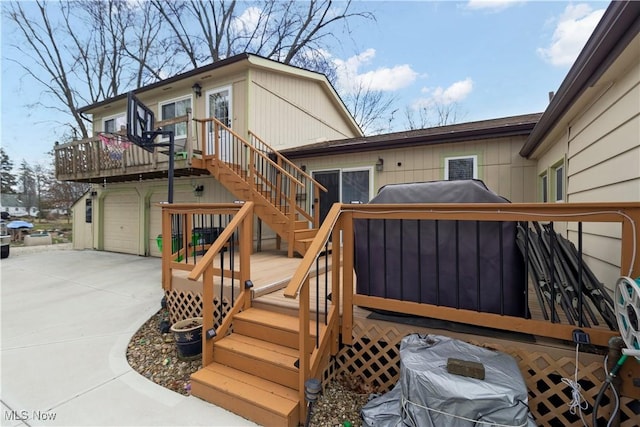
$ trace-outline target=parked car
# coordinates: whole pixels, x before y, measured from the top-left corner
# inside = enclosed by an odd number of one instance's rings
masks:
[[[7,223],[3,220],[0,220],[0,258],[4,259],[5,258],[9,257],[10,251],[10,245],[11,237],[8,233]]]

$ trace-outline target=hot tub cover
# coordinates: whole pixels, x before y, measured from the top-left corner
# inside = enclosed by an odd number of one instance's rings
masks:
[[[365,220],[355,220],[355,269],[357,277],[357,292],[361,294],[522,317],[527,317],[524,301],[525,283],[523,258],[516,244],[517,224],[512,222],[439,221],[435,221]],[[368,203],[375,204],[416,203],[510,203],[506,199],[492,192],[481,180],[460,180],[387,185]]]
[[[374,427],[408,426],[433,427],[449,426],[456,427],[499,425],[504,426],[536,426],[527,406],[527,389],[515,359],[509,355],[476,346],[446,336],[412,334],[403,338],[400,347],[401,370],[399,380],[393,390],[368,402],[361,411],[364,425]],[[481,380],[448,373],[447,358],[454,358],[482,363],[485,369],[485,379]]]

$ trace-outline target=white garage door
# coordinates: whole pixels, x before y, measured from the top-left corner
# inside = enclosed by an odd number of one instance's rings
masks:
[[[116,193],[107,195],[104,199],[104,234],[103,238],[104,246],[104,250],[108,251],[135,254],[141,254],[139,245],[140,237],[140,219],[139,196],[134,192],[128,192],[124,193]]]
[[[161,192],[157,192],[152,195],[150,201],[150,215],[149,219],[150,223],[149,242],[149,251],[151,256],[161,257],[161,254],[157,242],[157,238],[162,232],[162,219],[161,208],[158,204],[167,200],[167,194],[165,190]],[[174,194],[174,203],[195,203],[196,199],[192,191],[176,191]]]

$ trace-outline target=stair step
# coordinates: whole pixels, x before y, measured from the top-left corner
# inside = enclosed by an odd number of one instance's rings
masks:
[[[298,352],[294,349],[234,332],[217,342],[214,349],[214,361],[233,368],[262,378],[290,388],[296,388],[298,384],[298,369],[295,365],[298,359]]]
[[[235,333],[271,342],[295,349],[299,349],[299,318],[280,313],[256,308],[251,308],[234,315],[233,328]],[[311,349],[315,346],[316,328],[316,322],[312,320],[309,327],[311,336],[308,344]],[[327,327],[323,324],[319,325],[320,334]]]
[[[299,393],[295,390],[217,363],[213,363],[191,375],[191,394],[231,411],[258,424],[266,426],[297,426],[299,422]]]
[[[295,230],[295,240],[299,241],[300,240],[311,238],[312,240],[316,235],[318,230],[314,228],[312,229]]]

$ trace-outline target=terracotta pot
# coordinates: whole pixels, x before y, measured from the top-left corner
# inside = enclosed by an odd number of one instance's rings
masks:
[[[197,358],[202,353],[202,317],[196,317],[194,318],[190,318],[174,323],[170,329],[174,336],[174,340],[177,346],[178,354],[179,358],[190,360]]]

